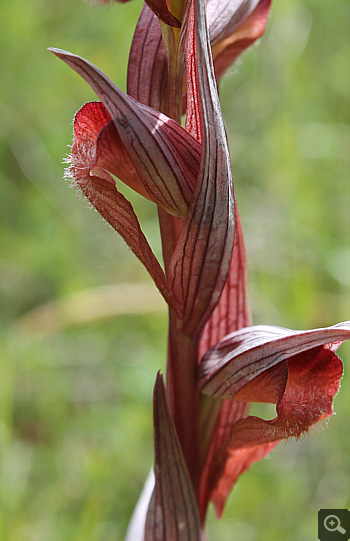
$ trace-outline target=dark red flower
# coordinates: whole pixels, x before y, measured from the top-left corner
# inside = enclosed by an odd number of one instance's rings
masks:
[[[93,206],[124,239],[147,269],[169,306],[169,338],[166,389],[161,376],[157,376],[154,392],[155,479],[148,482],[127,538],[131,541],[169,541],[173,539],[199,541],[209,501],[214,503],[218,516],[222,513],[228,493],[240,474],[271,451],[279,441],[306,433],[312,425],[332,414],[332,400],[338,390],[343,364],[334,352],[343,340],[350,338],[349,322],[322,329],[295,332],[277,327],[251,326],[247,289],[246,261],[242,229],[235,199],[228,146],[216,82],[241,52],[263,34],[271,0],[239,0],[235,2],[192,0],[167,3],[163,0],[149,0],[142,11],[135,33],[128,67],[128,94],[123,93],[99,69],[80,57],[57,49],[51,49],[88,82],[102,101],[85,104],[74,119],[74,138],[67,175]],[[113,175],[158,206],[164,260],[164,271],[150,247],[130,203],[118,190]],[[276,405],[277,418],[268,421],[248,415],[250,402],[269,402]],[[182,109],[186,112],[185,129],[180,125]]]
[[[350,338],[350,321],[332,327],[307,331],[292,331],[278,327],[261,326],[244,328],[228,335],[204,355],[200,367],[199,384],[202,392],[216,398],[229,398],[237,402],[256,402],[276,404],[277,417],[269,422],[255,417],[246,417],[237,421],[232,425],[231,430],[217,448],[202,478],[201,505],[205,508],[209,499],[213,501],[218,515],[221,515],[228,494],[239,475],[248,469],[250,465],[268,454],[279,441],[307,433],[311,426],[332,414],[332,400],[338,391],[343,368],[341,360],[334,352],[343,341]]]

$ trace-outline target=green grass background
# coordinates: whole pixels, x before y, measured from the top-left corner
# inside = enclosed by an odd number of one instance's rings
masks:
[[[49,46],[61,47],[90,59],[125,90],[128,53],[141,2],[99,8],[77,0],[14,0],[1,3],[1,215],[1,438],[2,534],[5,541],[120,541],[153,459],[151,397],[156,371],[165,366],[167,316],[164,306],[145,314],[121,314],[101,319],[91,310],[72,326],[64,313],[55,332],[40,333],[50,322],[50,312],[27,333],[18,323],[31,310],[48,302],[59,302],[81,291],[109,284],[144,283],[151,287],[147,274],[116,234],[69,189],[62,177],[62,160],[71,141],[72,117],[84,102],[96,98],[86,83],[45,49]],[[224,80],[220,89],[224,117],[227,125],[237,196],[246,237],[254,322],[303,329],[329,325],[349,318],[349,179],[350,4],[345,0],[275,0],[265,36],[258,47],[253,47]],[[211,509],[208,524],[209,538],[214,541],[310,541],[317,538],[317,509],[349,507],[350,468],[349,419],[350,412],[349,347],[344,344],[339,352],[346,364],[341,392],[335,401],[336,416],[299,442],[284,443],[242,477],[230,496],[222,521],[217,522]],[[160,256],[155,207],[127,191],[156,253]]]

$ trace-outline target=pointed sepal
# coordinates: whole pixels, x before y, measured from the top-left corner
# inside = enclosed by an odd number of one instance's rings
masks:
[[[326,344],[338,344],[345,340],[350,338],[350,322],[344,322],[331,327],[305,331],[294,331],[284,328],[268,326],[255,326],[242,329],[228,335],[204,355],[200,366],[199,385],[202,392],[211,396],[223,398],[237,398],[237,393],[249,384],[252,392],[254,386],[254,401],[259,402],[270,401],[256,399],[257,387],[253,380],[258,377],[262,378],[263,373],[272,369],[295,355]],[[260,378],[259,383],[261,394],[266,393],[266,381]],[[270,403],[276,403],[276,395],[273,391]],[[277,377],[275,369],[271,374]],[[248,396],[248,389],[243,393]],[[239,396],[243,396],[242,391]]]
[[[230,2],[228,8],[223,11],[223,5],[220,0],[213,0],[209,3],[208,10],[208,16],[210,31],[210,37],[212,44],[216,79],[219,80],[228,68],[230,67],[240,54],[253,44],[264,33],[270,8],[271,0],[240,0],[237,2]]]
[[[151,108],[138,102],[120,90],[110,79],[91,63],[80,57],[59,49],[49,49],[66,63],[87,81],[100,98],[107,110],[123,143],[125,149],[151,200],[175,216],[185,216],[192,199],[199,165],[200,145],[189,133],[178,124],[166,116]]]

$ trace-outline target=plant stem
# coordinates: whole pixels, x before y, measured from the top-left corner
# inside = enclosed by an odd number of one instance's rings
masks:
[[[179,439],[195,492],[198,496],[199,484],[199,469],[198,418],[199,396],[197,384],[198,350],[198,342],[184,334],[182,330],[182,323],[170,309],[167,377],[167,390],[169,403]]]

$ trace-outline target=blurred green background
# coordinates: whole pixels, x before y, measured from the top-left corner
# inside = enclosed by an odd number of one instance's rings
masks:
[[[77,0],[14,0],[1,3],[1,42],[2,52],[1,101],[1,343],[2,533],[5,541],[121,541],[153,457],[151,397],[156,371],[165,366],[166,338],[166,310],[145,271],[116,234],[70,190],[64,180],[62,160],[69,150],[73,116],[83,103],[96,98],[86,83],[45,49],[49,46],[61,47],[90,59],[125,90],[128,52],[141,4],[139,0],[129,4],[99,7]],[[258,47],[253,47],[224,80],[220,89],[224,117],[227,124],[236,189],[246,237],[254,322],[303,329],[329,325],[349,318],[350,153],[349,104],[350,78],[350,3],[346,0],[278,0],[273,7],[266,34]],[[230,496],[222,521],[217,522],[211,509],[208,523],[209,539],[216,541],[310,541],[317,538],[317,509],[349,507],[350,468],[349,419],[350,412],[349,347],[344,344],[339,352],[345,362],[345,375],[340,393],[335,402],[336,416],[300,441],[281,445],[242,477]],[[126,190],[156,253],[161,254],[154,206]]]

